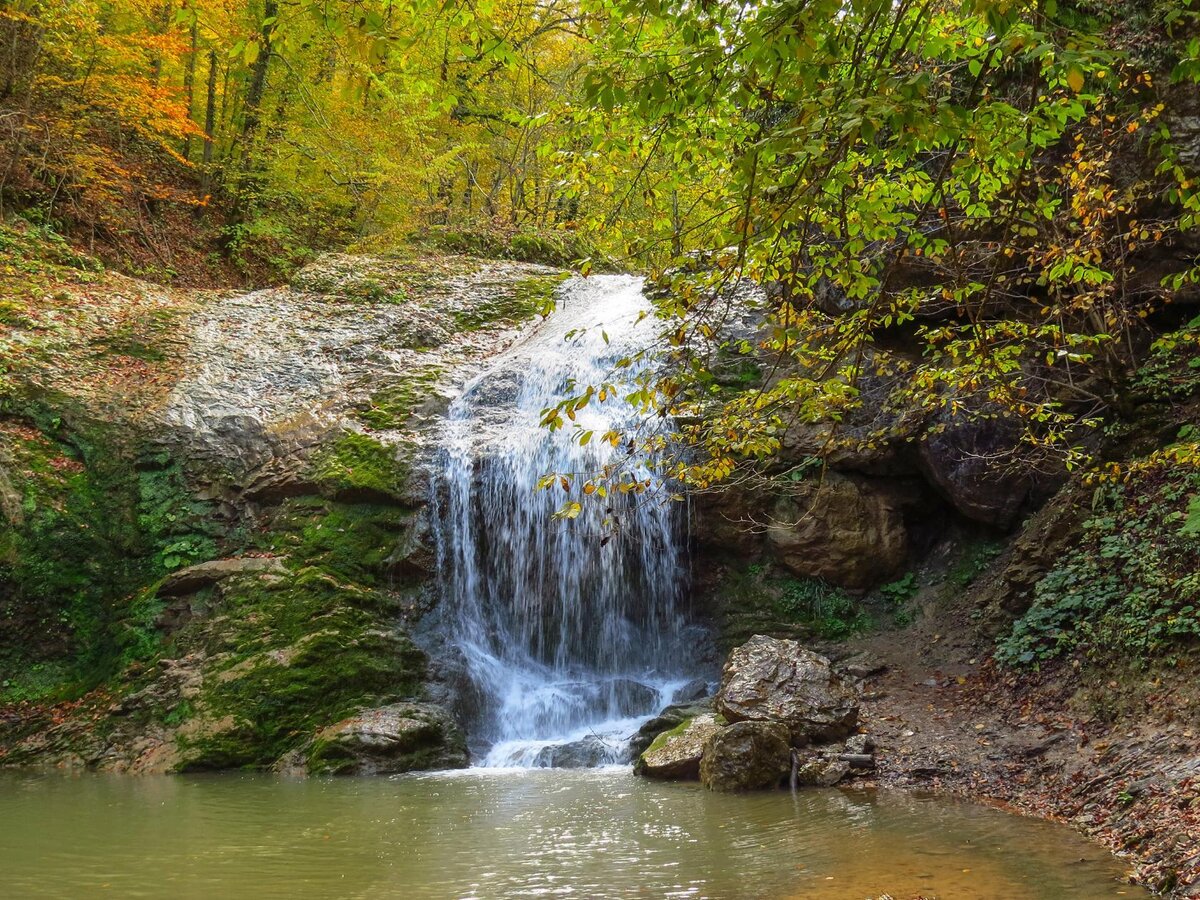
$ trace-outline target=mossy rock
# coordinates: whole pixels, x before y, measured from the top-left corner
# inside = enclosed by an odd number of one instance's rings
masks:
[[[406,636],[389,625],[393,614],[385,595],[344,584],[317,570],[308,569],[290,578],[267,577],[231,579],[222,586],[221,615],[199,623],[175,640],[180,647],[203,645],[218,663],[207,670],[196,707],[206,720],[226,723],[223,728],[180,738],[184,769],[266,767],[307,741],[315,731],[376,702],[418,695],[425,673],[425,657]]]
[[[409,468],[400,458],[396,447],[385,444],[368,435],[348,431],[336,440],[318,450],[312,461],[313,477],[322,493],[336,499],[352,503],[366,502],[402,504],[409,475]]]
[[[487,299],[472,306],[452,313],[452,319],[459,328],[470,331],[499,324],[516,324],[530,319],[539,314],[546,314],[553,308],[554,294],[558,287],[568,275],[564,272],[550,275],[531,277],[503,287]]]
[[[434,704],[406,702],[362,711],[319,732],[307,755],[307,770],[312,773],[343,774],[387,774],[414,771],[465,767],[469,761],[464,737],[450,715]]]

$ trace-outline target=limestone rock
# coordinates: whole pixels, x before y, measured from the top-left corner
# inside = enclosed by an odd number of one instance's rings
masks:
[[[635,766],[635,773],[648,777],[662,779],[697,779],[700,774],[701,759],[707,740],[723,728],[712,714],[704,714],[685,721],[670,731],[660,734],[639,758]]]
[[[660,734],[673,729],[690,719],[713,712],[713,702],[711,697],[687,703],[673,704],[665,708],[656,716],[644,723],[630,741],[631,754],[636,758],[642,754]]]
[[[717,730],[709,736],[704,745],[700,765],[700,779],[707,789],[718,791],[740,791],[776,787],[790,771],[791,751],[788,728],[781,723],[765,721],[742,721]]]
[[[628,749],[614,744],[594,735],[590,735],[580,740],[546,747],[539,752],[532,762],[534,768],[589,768],[611,763],[619,763],[628,762]]]
[[[310,771],[344,774],[384,774],[412,771],[467,767],[468,760],[464,738],[449,714],[440,707],[425,703],[399,703],[362,711],[319,732],[309,754],[308,767]]]
[[[1063,472],[1058,469],[1041,473],[1033,462],[1022,460],[1023,449],[1020,442],[1021,425],[1010,420],[977,416],[955,418],[943,413],[939,430],[932,431],[920,443],[920,465],[928,481],[955,509],[968,518],[991,526],[1007,529],[1014,525],[1024,513],[1040,504],[1061,484]],[[1004,459],[1012,460],[1005,466]]]
[[[168,575],[159,586],[158,591],[159,596],[180,596],[193,593],[232,576],[250,573],[275,573],[282,574],[288,572],[281,557],[240,557],[236,558],[212,560],[183,568]]]
[[[799,482],[791,495],[783,497],[776,503],[767,532],[769,542],[779,562],[797,575],[820,578],[833,584],[852,589],[866,589],[897,574],[907,560],[908,538],[899,504],[894,498],[864,481],[827,471],[823,476]]]
[[[795,770],[795,786],[828,787],[836,785],[850,773],[851,767],[850,763],[837,757],[813,756],[797,766]]]
[[[689,681],[675,691],[672,696],[672,703],[689,703],[703,700],[709,696],[710,691],[708,682],[703,679],[696,678]]]
[[[844,737],[854,728],[858,718],[858,705],[853,691],[832,669],[827,659],[802,647],[795,641],[757,635],[733,651],[723,670],[722,684],[716,698],[716,709],[730,721],[778,721],[787,725],[794,743],[799,746],[811,740],[835,740]]]

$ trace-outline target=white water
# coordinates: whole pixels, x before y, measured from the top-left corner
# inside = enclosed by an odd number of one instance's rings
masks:
[[[639,725],[666,705],[692,672],[697,636],[683,613],[681,600],[686,578],[681,504],[622,495],[607,501],[586,499],[578,519],[556,521],[552,514],[569,499],[583,500],[577,484],[569,497],[558,488],[537,491],[537,479],[549,472],[594,472],[618,452],[598,436],[634,422],[624,403],[591,404],[576,420],[598,438],[581,447],[568,430],[553,433],[539,424],[543,409],[571,393],[572,379],[581,386],[612,378],[612,364],[652,337],[652,320],[635,323],[645,305],[639,278],[607,276],[572,280],[560,291],[558,311],[469,383],[451,407],[445,431],[435,503],[443,599],[449,614],[451,638],[463,654],[474,695],[468,728],[473,745],[488,747],[479,762],[487,767],[564,765],[563,748],[574,744],[591,765],[624,761],[625,743]],[[620,530],[605,542],[606,504],[619,516]],[[573,329],[587,329],[568,341],[563,336]]]

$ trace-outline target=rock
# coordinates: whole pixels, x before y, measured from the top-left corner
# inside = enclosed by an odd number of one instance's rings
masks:
[[[643,683],[630,679],[618,678],[607,684],[609,708],[623,716],[640,716],[657,708],[661,701],[657,690]]]
[[[697,779],[700,775],[701,760],[707,740],[723,728],[711,713],[686,720],[671,730],[658,735],[653,742],[638,758],[635,768],[635,773],[646,777],[669,780],[680,779]]]
[[[791,750],[789,729],[781,723],[764,721],[743,721],[715,731],[706,739],[700,762],[700,780],[709,790],[729,792],[777,787],[790,771]]]
[[[713,703],[710,698],[685,704],[674,704],[663,709],[658,715],[644,723],[630,741],[631,752],[635,759],[643,753],[660,734],[675,728],[687,720],[713,712]]]
[[[838,662],[834,663],[834,669],[838,674],[861,680],[883,673],[888,669],[888,664],[883,660],[867,651],[863,651]]]
[[[627,762],[629,758],[628,747],[618,747],[595,735],[590,735],[578,741],[545,747],[536,756],[531,765],[535,768],[590,768],[606,764]]]
[[[157,592],[161,596],[181,596],[193,593],[232,576],[249,573],[273,573],[282,574],[288,572],[281,557],[240,557],[236,558],[212,560],[187,567],[169,574],[161,583]]]
[[[837,757],[831,757],[820,755],[814,755],[796,766],[794,777],[794,783],[798,786],[821,787],[830,787],[837,784],[849,774],[851,767],[848,762]]]
[[[672,697],[672,703],[679,704],[697,701],[707,698],[710,692],[708,682],[702,679],[693,679],[675,691]]]
[[[978,415],[954,417],[947,412],[942,414],[935,427],[920,443],[919,453],[920,465],[928,481],[952,506],[969,519],[1002,529],[1009,529],[1029,510],[1038,506],[1061,485],[1064,473],[1059,467],[1041,473],[1033,462],[1022,460],[1022,454],[1029,450],[1021,445],[1021,425],[1015,421]]]
[[[845,763],[852,769],[869,769],[874,768],[875,764],[874,756],[872,754],[842,753],[836,757],[837,760]]]
[[[839,586],[854,589],[865,589],[896,575],[907,561],[908,538],[898,501],[864,480],[852,478],[831,471],[798,483],[791,494],[779,499],[773,510],[766,534],[775,555],[784,566],[797,575],[822,579]]]
[[[757,635],[732,652],[723,670],[722,684],[715,701],[715,709],[731,722],[772,720],[786,723],[793,742],[799,747],[811,740],[835,740],[845,737],[857,724],[858,708],[852,689],[833,672],[828,659],[802,647],[795,641]]]
[[[428,703],[396,703],[388,706],[366,710],[322,730],[316,737],[308,757],[308,771],[363,775],[467,767],[468,759],[463,736],[449,714],[441,708]]]
[[[874,742],[870,736],[866,734],[854,734],[847,738],[844,745],[847,753],[852,754],[867,754],[872,752],[875,748]]]

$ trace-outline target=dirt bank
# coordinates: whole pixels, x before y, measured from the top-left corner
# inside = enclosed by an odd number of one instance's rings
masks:
[[[944,792],[1072,825],[1129,861],[1131,880],[1173,897],[1200,897],[1200,732],[1195,723],[1200,690],[1194,658],[1182,660],[1171,675],[1062,664],[1039,673],[1018,675],[997,669],[965,623],[934,615],[903,631],[868,636],[842,648],[841,652],[866,652],[887,669],[866,679],[862,723],[877,742],[878,783]]]

